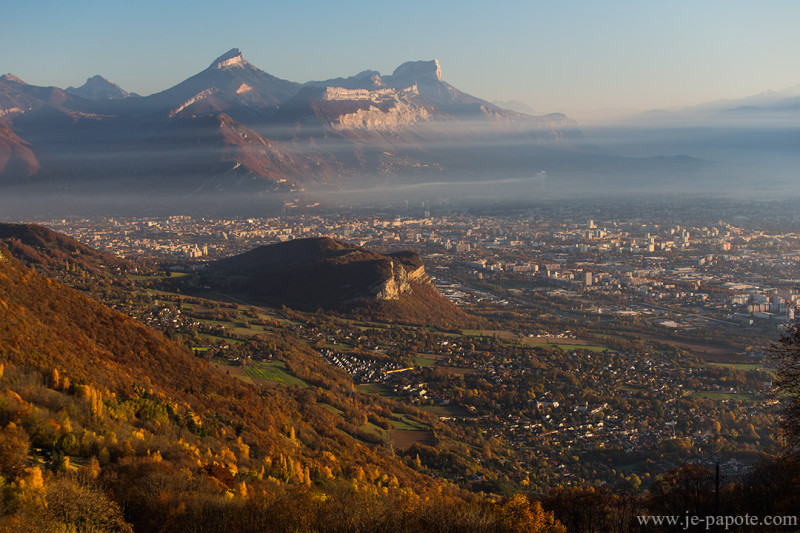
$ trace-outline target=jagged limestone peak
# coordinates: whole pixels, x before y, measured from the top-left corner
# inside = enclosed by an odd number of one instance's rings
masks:
[[[437,59],[425,61],[411,61],[404,63],[395,69],[392,76],[396,81],[401,80],[407,80],[411,82],[443,82],[441,66]]]
[[[220,69],[233,66],[242,65],[246,63],[246,61],[241,50],[237,48],[233,48],[219,57],[210,65],[209,69]]]

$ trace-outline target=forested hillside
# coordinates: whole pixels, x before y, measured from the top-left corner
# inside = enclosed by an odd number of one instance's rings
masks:
[[[552,517],[522,497],[499,505],[462,493],[408,467],[388,450],[369,448],[336,427],[322,388],[258,390],[222,373],[181,346],[125,316],[26,268],[3,249],[0,264],[0,358],[4,365],[0,403],[0,425],[3,435],[0,451],[0,468],[4,481],[1,525],[11,530],[36,530],[43,522],[49,530],[124,531],[132,527],[139,531],[217,531],[314,530],[348,522],[357,529],[382,520],[390,530],[429,530],[433,523],[457,529],[515,530],[520,524],[547,523]]]

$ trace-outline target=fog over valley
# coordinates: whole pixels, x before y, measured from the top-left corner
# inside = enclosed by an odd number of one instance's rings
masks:
[[[798,194],[794,171],[799,130],[793,120],[797,113],[791,99],[765,97],[665,112],[650,112],[604,125],[583,126],[563,114],[530,115],[505,109],[448,85],[438,61],[412,61],[399,66],[390,77],[371,70],[355,76],[301,84],[276,78],[248,63],[236,48],[214,61],[207,69],[167,90],[145,97],[130,94],[104,79],[93,78],[91,88],[63,90],[32,86],[13,76],[0,78],[0,104],[4,123],[0,143],[0,186],[9,208],[40,204],[39,210],[46,213],[51,205],[64,212],[96,205],[126,205],[130,194],[151,190],[150,207],[155,208],[161,196],[167,206],[204,208],[206,195],[232,202],[240,194],[246,205],[258,201],[271,208],[299,197],[308,204],[365,205],[401,204],[443,197],[454,205],[486,202],[539,202],[554,199],[613,197],[629,198],[652,195],[771,198]]]

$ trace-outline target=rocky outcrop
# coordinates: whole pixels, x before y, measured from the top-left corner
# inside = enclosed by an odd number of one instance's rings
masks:
[[[200,92],[183,102],[173,109],[169,111],[168,116],[173,118],[186,109],[203,100],[207,99],[219,91],[215,87],[211,87]]]
[[[416,84],[420,82],[442,82],[443,80],[441,65],[437,59],[426,61],[411,61],[404,63],[395,69],[391,77],[392,84],[402,85],[405,84],[406,86]]]
[[[411,292],[411,287],[408,282],[408,278],[404,268],[397,263],[391,262],[391,274],[385,279],[380,280],[376,283],[369,287],[369,293],[374,296],[374,300],[394,300],[399,298],[401,293]]]
[[[424,264],[406,272],[407,274],[409,282],[426,283],[430,283],[431,281],[425,270]]]
[[[391,274],[385,278],[374,284],[369,288],[369,292],[373,295],[374,300],[395,300],[400,298],[401,294],[405,293],[409,293],[413,291],[412,283],[429,283],[430,279],[425,272],[424,266],[420,266],[410,271],[402,264],[398,261],[392,259],[391,264]]]
[[[27,85],[27,84],[24,80],[17,76],[11,73],[8,73],[1,76],[0,77],[0,81],[5,81],[23,84]]]
[[[221,69],[234,66],[246,64],[242,51],[237,48],[229,50],[229,51],[218,58],[210,65],[209,69]]]
[[[396,130],[429,120],[431,116],[430,111],[419,102],[419,93],[415,85],[405,89],[377,89],[373,90],[361,89],[347,89],[336,87],[330,87],[326,88],[322,98],[323,102],[349,103],[353,111],[340,113],[331,117],[330,127],[338,131],[356,129],[362,129],[370,131],[389,131]]]

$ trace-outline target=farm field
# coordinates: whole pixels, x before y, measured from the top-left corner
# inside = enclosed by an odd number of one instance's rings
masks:
[[[219,370],[250,384],[254,384],[253,379],[245,373],[241,366],[228,365],[224,364],[214,364]]]
[[[750,401],[754,399],[753,395],[744,393],[739,393],[715,391],[693,391],[691,395],[695,398],[703,398],[716,401],[737,400],[746,400]]]
[[[411,430],[394,429],[390,431],[391,440],[394,446],[398,449],[403,450],[408,449],[415,444],[422,444],[430,446],[435,446],[436,440],[433,432],[429,431]]]
[[[253,380],[259,380],[268,381],[307,388],[308,384],[289,373],[283,361],[271,361],[269,362],[257,361],[242,367],[243,372]]]

